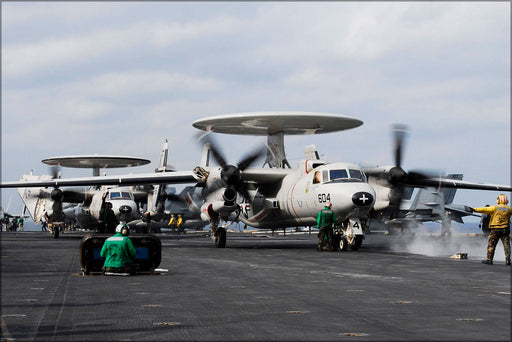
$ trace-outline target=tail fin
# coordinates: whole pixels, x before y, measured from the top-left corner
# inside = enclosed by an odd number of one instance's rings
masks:
[[[165,185],[157,184],[154,188],[153,193],[148,199],[148,208],[152,213],[152,215],[162,214],[164,210],[165,199],[166,198],[162,196],[165,191]],[[162,145],[160,155],[159,165],[155,170],[155,172],[169,172],[173,170],[167,166],[168,152],[168,142],[166,138],[165,141]]]
[[[201,160],[201,164],[200,162],[201,167],[209,167],[210,158],[211,148],[210,143],[205,143],[203,147],[202,155]]]
[[[443,188],[444,200],[444,204],[450,204],[452,203],[457,189],[455,188],[451,189],[445,188],[444,190]],[[446,177],[447,179],[462,180],[463,178],[463,174],[448,174]]]
[[[316,148],[316,145],[309,145],[304,147],[305,158],[309,160],[320,160],[320,157]]]
[[[413,201],[410,209],[419,211],[420,210],[431,210],[433,214],[443,215],[445,210],[445,206],[451,204],[454,198],[457,189],[441,188],[428,187],[426,188],[419,188],[417,193]],[[463,176],[462,174],[450,174],[443,178],[448,179],[462,180]]]
[[[168,142],[166,138],[165,141],[162,145],[160,156],[159,164],[157,169],[155,169],[155,172],[165,172],[169,170],[167,166],[168,152]]]
[[[38,224],[46,211],[49,215],[53,212],[52,208],[53,202],[51,199],[51,190],[43,188],[17,188],[18,192],[24,204],[23,215],[27,209],[34,223]],[[48,180],[53,178],[49,175],[36,176],[32,174],[22,176],[21,180],[31,181],[44,180]]]

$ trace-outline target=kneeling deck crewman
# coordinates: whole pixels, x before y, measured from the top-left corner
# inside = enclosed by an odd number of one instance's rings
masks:
[[[116,234],[106,240],[99,255],[105,258],[104,269],[106,273],[133,273],[133,265],[136,255],[136,250],[130,238],[128,237],[129,233],[129,227],[125,224],[119,224],[116,228]]]

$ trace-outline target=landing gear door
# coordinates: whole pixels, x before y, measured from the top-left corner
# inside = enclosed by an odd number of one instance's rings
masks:
[[[359,235],[363,235],[363,231],[362,226],[360,220],[355,218],[351,218],[350,220],[349,218],[349,223],[348,228],[346,232],[346,235],[351,237],[354,236]]]

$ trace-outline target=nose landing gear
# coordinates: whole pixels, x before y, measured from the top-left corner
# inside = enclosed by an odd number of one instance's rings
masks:
[[[335,228],[334,234],[335,244],[338,250],[342,251],[346,251],[350,245],[351,250],[358,250],[361,245],[364,238],[364,235],[361,223],[358,219],[350,219],[344,222],[343,222],[341,226]]]

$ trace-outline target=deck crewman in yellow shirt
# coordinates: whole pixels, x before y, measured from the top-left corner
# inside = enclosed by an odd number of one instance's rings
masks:
[[[510,218],[512,215],[512,208],[508,206],[508,199],[506,195],[500,194],[497,198],[497,205],[477,208],[469,208],[473,211],[485,214],[490,215],[489,227],[490,231],[487,250],[487,260],[482,261],[482,263],[492,265],[495,249],[498,242],[501,238],[505,252],[506,265],[510,266],[511,262],[510,255],[511,255],[510,242]]]

